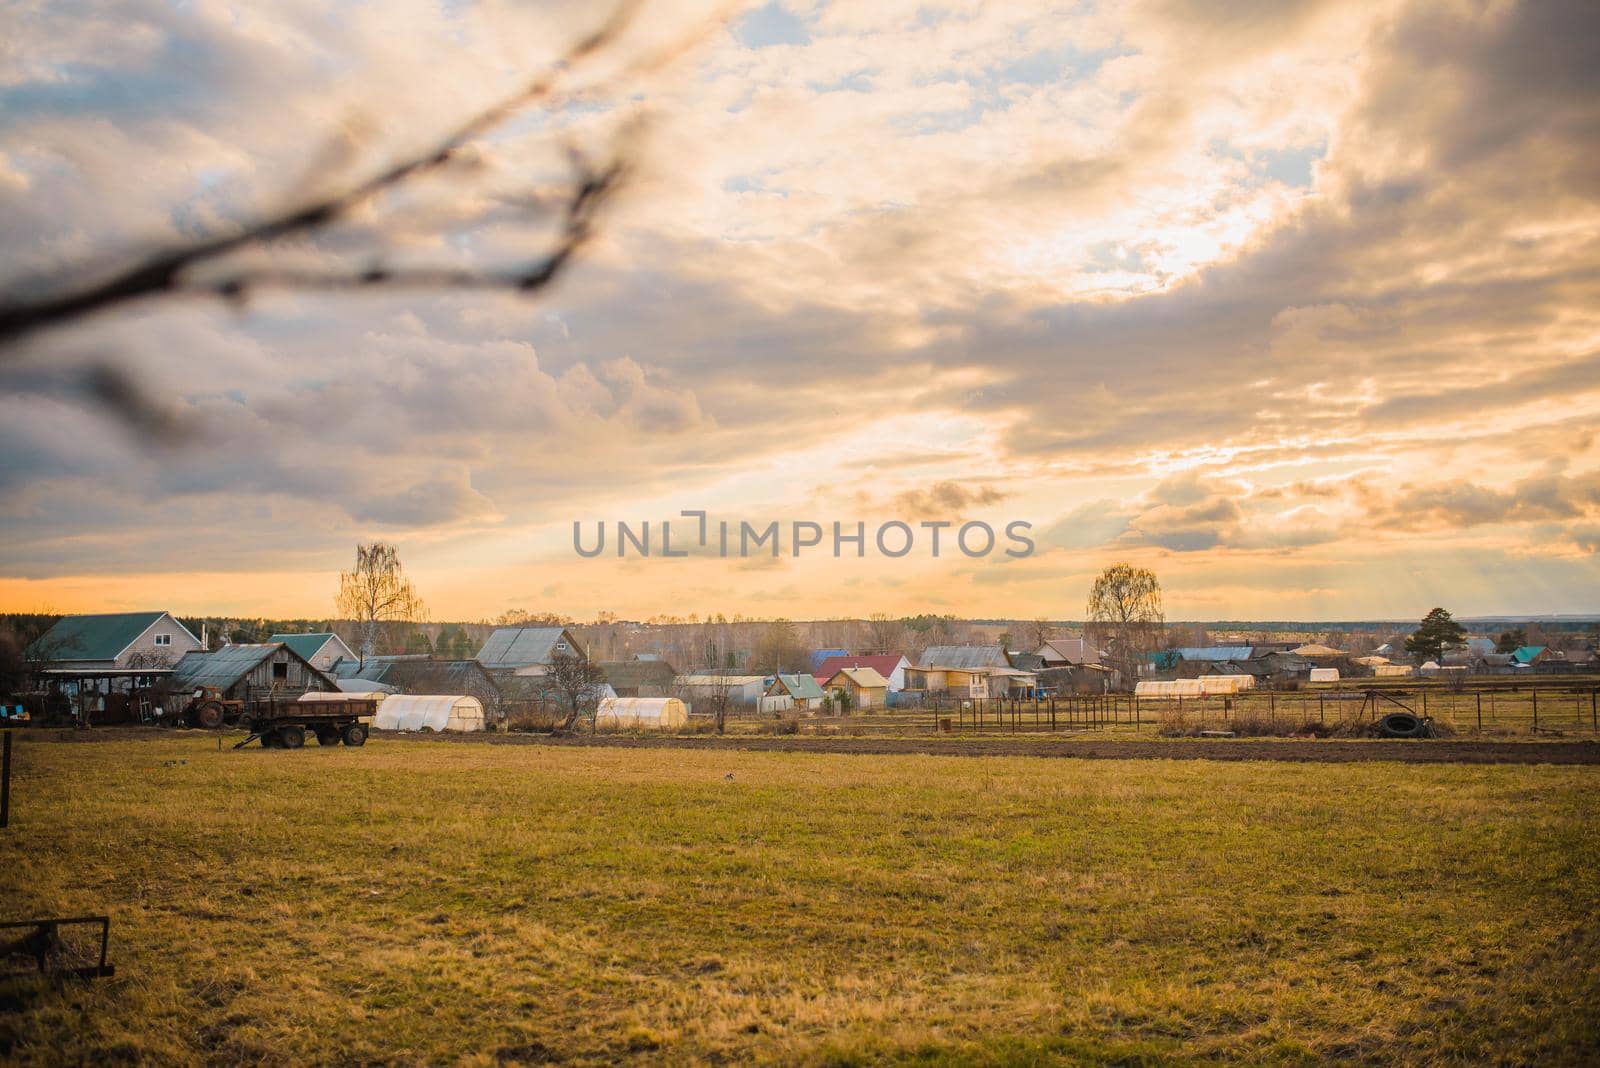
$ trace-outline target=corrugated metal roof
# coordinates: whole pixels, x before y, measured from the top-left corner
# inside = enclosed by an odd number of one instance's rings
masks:
[[[820,699],[824,696],[824,692],[816,679],[810,674],[779,674],[777,678],[792,697],[798,699]]]
[[[988,667],[1010,667],[1005,652],[998,645],[984,646],[959,645],[955,646],[931,646],[923,654],[917,666],[924,668],[938,668],[964,670]]]
[[[842,649],[819,649],[810,653],[810,663],[813,674],[818,672],[823,661],[833,658],[848,656],[848,650]]]
[[[211,652],[192,651],[185,654],[175,667],[173,678],[174,689],[183,691],[209,685],[225,690],[280,648],[280,643],[255,643],[226,646]]]
[[[583,654],[564,627],[547,626],[543,627],[505,627],[496,629],[485,642],[477,656],[478,661],[488,667],[502,667],[509,668],[549,664],[556,651],[555,645],[564,638],[572,647],[567,651],[579,657]]]
[[[1511,655],[1515,663],[1529,663],[1533,661],[1544,651],[1546,647],[1529,645],[1518,648]]]
[[[63,617],[30,646],[28,655],[34,659],[57,661],[80,660],[113,660],[148,628],[167,613],[161,611],[76,615]]]
[[[1220,647],[1180,647],[1177,651],[1183,660],[1192,661],[1231,660],[1247,660],[1251,658],[1253,650],[1252,646],[1224,646]]]

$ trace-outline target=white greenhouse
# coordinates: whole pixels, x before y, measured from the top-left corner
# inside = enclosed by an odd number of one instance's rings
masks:
[[[383,698],[373,720],[373,728],[381,730],[415,731],[426,729],[437,731],[485,731],[485,714],[481,703],[476,697],[461,695],[390,695]]]
[[[605,699],[599,702],[596,715],[596,729],[652,729],[669,730],[683,727],[687,724],[688,710],[683,701],[675,698],[645,697],[620,697]]]

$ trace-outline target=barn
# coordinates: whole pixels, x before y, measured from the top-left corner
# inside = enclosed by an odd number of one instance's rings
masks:
[[[173,670],[171,688],[174,693],[183,694],[205,687],[217,689],[224,699],[249,702],[274,697],[293,697],[306,692],[338,692],[336,682],[283,642],[230,645],[210,652],[192,651],[184,655]]]

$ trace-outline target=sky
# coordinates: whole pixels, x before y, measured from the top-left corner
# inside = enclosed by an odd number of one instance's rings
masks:
[[[541,72],[556,70],[558,94],[493,130],[440,172],[369,203],[326,233],[249,252],[240,262],[335,270],[381,264],[495,269],[546,249],[571,152],[626,160],[628,180],[598,219],[596,236],[554,288],[537,293],[262,289],[237,306],[199,298],[156,299],[42,333],[0,352],[0,609],[326,617],[357,542],[393,541],[434,620],[491,618],[513,608],[570,615],[824,617],[933,612],[969,617],[1080,618],[1094,574],[1117,560],[1154,569],[1171,619],[1409,619],[1439,603],[1460,614],[1600,612],[1600,15],[1592,3],[1143,0],[1131,3],[647,3],[598,54],[559,62],[605,15],[597,4],[0,0],[0,292],[30,296],[99,276],[152,248],[220,233],[414,152]],[[603,522],[691,530],[684,509],[782,530],[779,556],[580,557],[572,545]],[[922,522],[1030,524],[1031,555],[930,553]],[[129,374],[183,434],[156,438],[83,388],[93,366]],[[791,552],[793,522],[867,524],[867,553]],[[897,521],[919,537],[905,557],[878,553],[872,532]]]

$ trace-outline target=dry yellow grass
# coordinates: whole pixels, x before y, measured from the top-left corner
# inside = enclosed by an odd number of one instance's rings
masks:
[[[0,877],[10,915],[111,911],[118,978],[80,987],[17,990],[0,1018],[0,1058],[15,1062],[222,1062],[773,1061],[1162,1062],[1194,1059],[1581,1062],[1597,1055],[1600,951],[1600,774],[1589,768],[1243,764],[636,751],[376,741],[365,749],[218,752],[206,738],[18,746],[14,825],[0,836]]]

